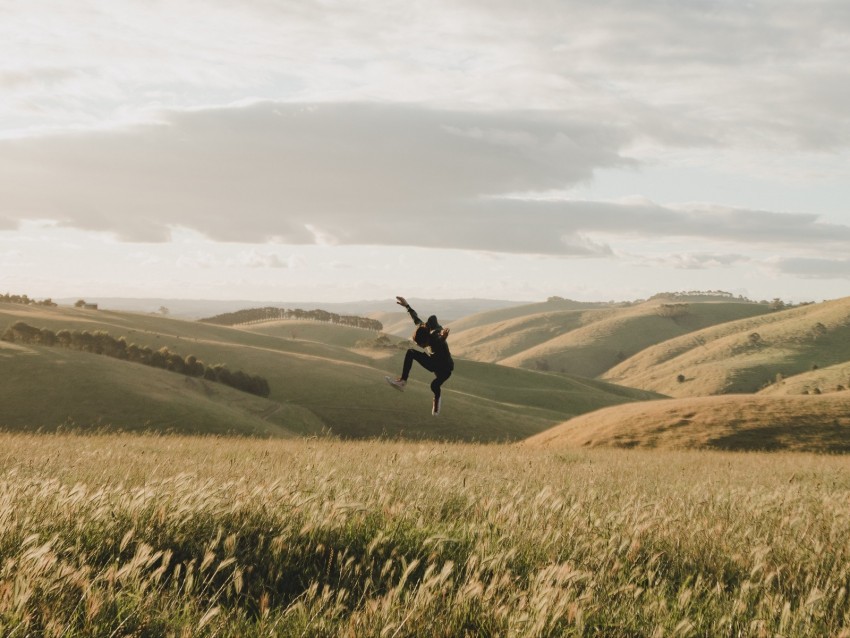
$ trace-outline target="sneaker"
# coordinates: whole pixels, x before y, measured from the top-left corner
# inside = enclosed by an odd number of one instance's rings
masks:
[[[386,382],[394,388],[400,391],[403,391],[406,385],[406,381],[402,379],[396,379],[389,376],[385,376]]]
[[[441,398],[436,398],[436,396],[433,400],[432,409],[432,415],[434,416],[438,416],[440,412],[441,404]]]

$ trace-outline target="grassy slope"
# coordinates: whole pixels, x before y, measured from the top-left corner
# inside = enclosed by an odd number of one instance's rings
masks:
[[[758,392],[762,395],[793,395],[840,392],[850,388],[850,362],[843,362],[834,365],[805,372],[786,378],[779,379]]]
[[[296,341],[300,340],[335,346],[343,348],[355,348],[363,342],[372,342],[379,336],[377,332],[365,329],[347,326],[335,325],[314,321],[292,320],[283,320],[240,326],[244,331]]]
[[[369,318],[375,319],[381,322],[383,326],[383,332],[390,335],[403,338],[409,338],[413,331],[414,327],[410,317],[407,313],[403,312],[383,312],[369,313]]]
[[[523,445],[546,447],[551,449],[604,446],[616,447],[695,448],[742,450],[769,450],[778,449],[814,452],[850,452],[850,391],[827,395],[790,396],[730,395],[681,399],[673,399],[616,407],[582,415],[528,439]]]
[[[50,347],[12,345],[0,341],[3,381],[0,385],[0,427],[52,429],[60,425],[87,427],[92,425],[116,426],[126,430],[147,430],[204,433],[232,433],[275,436],[321,433],[322,423],[314,415],[298,406],[280,404],[221,385],[107,357]]]
[[[765,313],[768,309],[762,305],[728,302],[688,303],[687,314],[675,318],[660,316],[662,301],[651,301],[636,306],[612,307],[584,310],[534,313],[542,305],[525,307],[533,312],[510,320],[476,326],[453,335],[455,350],[474,359],[497,362],[507,366],[533,368],[544,366],[548,369],[588,377],[595,377],[647,347],[708,326]]]
[[[478,361],[495,363],[513,355],[521,353],[579,327],[582,321],[583,311],[574,311],[546,312],[498,321],[460,331],[453,330],[451,337],[452,351],[458,355]]]
[[[649,348],[610,370],[604,377],[611,382],[681,397],[729,393],[756,392],[776,379],[778,373],[787,377],[811,370],[814,365],[825,367],[850,361],[850,297],[837,300],[805,306],[715,326],[665,342]],[[676,380],[680,373],[687,379],[682,384]],[[752,337],[755,332],[760,336],[756,342]]]
[[[493,324],[547,313],[580,311],[608,306],[605,304],[580,302],[564,299],[511,307],[478,313],[462,318],[450,324],[452,330],[456,333]]]
[[[126,336],[128,341],[157,348],[164,346],[183,355],[193,354],[208,363],[227,363],[229,367],[268,378],[272,390],[268,405],[279,404],[292,414],[277,425],[297,432],[324,426],[336,434],[352,437],[385,435],[489,441],[518,439],[539,432],[576,414],[602,406],[648,397],[603,384],[589,384],[569,378],[501,368],[459,360],[454,376],[445,387],[443,415],[437,420],[430,415],[430,375],[417,367],[405,394],[397,393],[384,382],[384,374],[398,374],[403,356],[399,351],[386,358],[386,351],[376,351],[373,356],[330,344],[167,318],[162,316],[60,308],[40,309],[7,304],[0,306],[0,329],[18,319],[39,327],[105,330],[114,336]],[[117,400],[118,404],[108,410],[108,421],[118,426],[137,423],[137,413],[145,413],[144,403],[122,415],[121,397],[153,393],[168,405],[170,397],[152,392],[137,376],[164,375],[174,379],[170,392],[176,403],[185,378],[178,375],[78,352],[71,365],[89,370],[93,388],[109,377],[116,387],[95,400],[101,412],[107,413],[106,403]],[[20,402],[16,424],[26,419],[27,410],[32,409],[30,424],[43,423],[32,395],[11,393],[11,400]],[[82,425],[89,422],[91,412],[70,413],[67,396],[50,395],[60,409]],[[43,373],[18,361],[21,373],[16,376],[23,387]],[[58,393],[61,381],[43,386]],[[499,392],[493,391],[492,378],[500,378]],[[12,359],[30,356],[16,350]],[[72,354],[51,348],[50,353]],[[52,355],[41,351],[44,362]]]

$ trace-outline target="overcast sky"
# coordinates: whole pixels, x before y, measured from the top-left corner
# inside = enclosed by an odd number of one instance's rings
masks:
[[[584,300],[635,299],[662,291],[720,289],[758,299],[817,300],[850,295],[850,4],[844,0],[547,0],[521,3],[498,0],[394,1],[272,0],[76,0],[72,2],[0,0],[0,291],[43,297],[133,296],[298,301],[478,297],[536,301],[554,295]]]

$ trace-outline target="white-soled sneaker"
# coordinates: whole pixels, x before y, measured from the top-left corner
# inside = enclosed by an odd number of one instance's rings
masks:
[[[436,396],[433,400],[432,409],[432,415],[437,417],[440,413],[441,405],[441,398],[436,398]]]
[[[402,379],[396,379],[389,376],[385,376],[385,379],[388,384],[394,388],[399,391],[403,391],[406,385],[406,381]]]

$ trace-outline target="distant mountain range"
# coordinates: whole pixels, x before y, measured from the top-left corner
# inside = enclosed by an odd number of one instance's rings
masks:
[[[168,308],[168,314],[176,318],[197,319],[250,308],[265,307],[311,310],[320,309],[339,314],[354,314],[364,316],[378,312],[394,312],[399,309],[394,298],[379,300],[367,300],[347,302],[228,300],[100,297],[86,297],[85,301],[98,304],[101,309],[133,312],[158,313],[161,308]],[[449,321],[477,313],[523,305],[528,302],[502,300],[480,299],[462,299],[454,300],[409,298],[410,304],[424,315],[437,314],[441,320]],[[73,305],[79,298],[53,299],[59,305]]]

